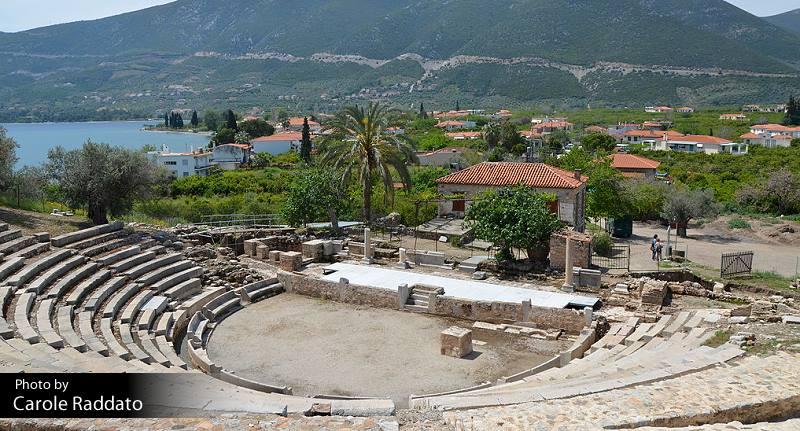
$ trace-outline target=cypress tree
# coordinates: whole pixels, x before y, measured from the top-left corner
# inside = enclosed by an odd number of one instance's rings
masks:
[[[456,105],[455,109],[456,111],[460,111],[460,104],[458,98],[456,101]]]
[[[192,112],[192,116],[190,122],[190,123],[193,127],[197,127],[199,123],[198,116],[196,111],[194,111]]]
[[[226,119],[226,128],[233,130],[238,131],[238,127],[236,119],[236,117],[233,111],[229,109],[226,113],[225,115]]]
[[[787,108],[783,123],[787,126],[800,125],[800,102],[793,95],[789,97],[789,101],[787,104]]]
[[[420,105],[418,118],[423,119],[427,119],[428,116],[423,104],[421,101]]]
[[[182,117],[179,112],[176,114],[176,118],[175,127],[178,128],[183,128],[184,125]]]
[[[164,117],[164,125],[167,129],[168,128],[170,127],[169,114],[170,113],[165,112]]]
[[[310,134],[310,128],[308,123],[308,119],[309,118],[305,117],[302,129],[302,135],[301,142],[300,155],[301,159],[307,163],[311,163],[311,150],[312,144]]]

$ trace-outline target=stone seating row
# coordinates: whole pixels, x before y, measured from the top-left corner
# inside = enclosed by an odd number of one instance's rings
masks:
[[[53,246],[58,247],[62,247],[82,241],[87,239],[123,229],[123,223],[118,221],[107,224],[100,225],[81,230],[75,232],[67,233],[54,237],[50,241]]]
[[[0,254],[4,255],[7,257],[15,256],[19,257],[30,258],[45,253],[50,250],[50,244],[45,242],[37,242],[36,238],[31,236],[26,236],[0,246]]]
[[[75,268],[81,265],[86,261],[86,257],[80,255],[76,255],[58,262],[29,282],[25,291],[34,293],[38,295],[42,294],[45,289],[50,287],[55,281],[61,278]]]
[[[50,268],[60,262],[72,256],[75,252],[71,250],[59,250],[43,256],[31,263],[28,263],[16,273],[5,279],[5,283],[12,286],[19,287],[27,282],[42,272]]]
[[[61,299],[65,294],[80,283],[98,272],[99,268],[98,264],[94,262],[87,262],[65,275],[47,291],[45,298],[57,298]]]

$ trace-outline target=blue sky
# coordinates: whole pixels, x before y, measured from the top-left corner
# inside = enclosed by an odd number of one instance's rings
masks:
[[[24,30],[54,24],[73,21],[95,19],[141,9],[160,4],[168,3],[173,0],[37,0],[33,2],[29,0],[0,0],[2,7],[0,11],[0,31],[10,32]],[[800,0],[725,0],[739,7],[760,16],[768,16],[794,9],[800,8]]]

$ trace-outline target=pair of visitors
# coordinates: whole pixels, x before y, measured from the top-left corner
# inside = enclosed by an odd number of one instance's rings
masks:
[[[650,249],[652,254],[651,259],[654,261],[659,261],[662,259],[663,243],[656,233],[652,239]]]

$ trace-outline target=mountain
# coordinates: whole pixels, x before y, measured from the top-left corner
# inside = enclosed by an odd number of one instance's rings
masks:
[[[772,16],[764,18],[765,20],[774,25],[797,35],[800,35],[800,8],[795,10]]]
[[[713,104],[782,101],[788,92],[800,90],[800,37],[720,0],[435,0],[188,0],[179,1],[100,20],[57,25],[16,33],[0,33],[0,51],[9,61],[0,61],[0,120],[21,116],[36,119],[153,115],[173,107],[243,107],[284,105],[292,109],[326,109],[359,100],[381,98],[408,105],[421,101],[448,109],[454,100],[486,106],[519,106],[533,103],[583,106],[587,102],[613,105],[659,103]]]

